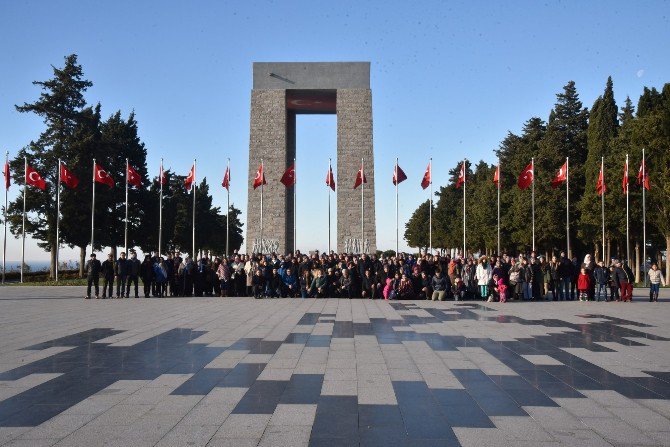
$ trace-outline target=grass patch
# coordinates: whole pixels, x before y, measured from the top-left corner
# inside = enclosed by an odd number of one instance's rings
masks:
[[[12,286],[76,286],[86,286],[88,281],[84,278],[76,278],[74,279],[61,279],[57,282],[53,280],[39,281],[30,281],[22,283],[18,282],[6,282],[5,285]]]

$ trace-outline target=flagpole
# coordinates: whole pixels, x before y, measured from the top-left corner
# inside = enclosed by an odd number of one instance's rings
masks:
[[[261,157],[261,176],[260,180],[261,184],[261,189],[260,212],[260,243],[259,250],[260,254],[263,254],[263,201],[264,183],[263,160]]]
[[[23,283],[24,274],[25,246],[25,229],[26,207],[27,179],[27,157],[24,157],[24,181],[23,204],[22,231],[22,257],[20,273],[20,282]]]
[[[163,180],[164,176],[163,165],[163,158],[161,158],[160,169],[159,182],[160,186],[159,195],[159,224],[158,247],[159,259],[161,255],[162,243],[162,216],[163,208],[162,204],[163,196]]]
[[[501,255],[500,232],[500,175],[500,160],[498,157],[498,165],[497,169],[498,173],[497,190],[497,242],[497,255],[499,256]]]
[[[532,176],[532,251],[535,252],[535,202],[534,185],[535,181],[534,160],[534,156],[531,160]]]
[[[328,252],[330,255],[331,247],[331,193],[332,185],[328,185],[328,241]],[[329,158],[328,181],[331,182],[331,174],[332,170],[331,163],[331,158]]]
[[[626,192],[625,190],[626,196],[626,258],[628,263],[630,264],[630,249],[629,226],[629,184],[628,179],[629,161],[629,157],[626,153],[626,173],[625,171],[626,179]]]
[[[465,191],[466,187],[466,167],[465,163],[466,161],[464,158],[462,167],[463,173],[463,258],[465,261],[466,255],[466,218],[465,214],[466,208],[466,195]]]
[[[228,158],[227,161],[228,184],[227,191],[227,203],[226,226],[226,260],[229,254],[229,224],[230,202],[230,190],[229,192],[230,184],[230,158]]]
[[[192,183],[193,193],[193,201],[192,224],[192,239],[193,259],[195,260],[196,254],[195,247],[196,249],[195,236],[195,224],[196,202],[196,159],[194,159],[193,170],[193,179]]]
[[[7,218],[8,196],[8,179],[9,173],[8,169],[5,173],[6,176],[5,181],[5,197],[4,220],[4,229],[3,252],[2,280],[3,285],[5,281],[6,269],[6,256],[7,234]],[[5,166],[8,166],[8,151],[6,151],[6,162]]]
[[[294,241],[293,252],[295,256],[297,249],[297,192],[297,182],[296,171],[297,167],[296,162],[296,158],[294,158],[293,168],[294,166],[293,176],[294,208],[293,213],[294,211],[293,225],[294,223]]]
[[[57,203],[56,236],[56,244],[55,267],[55,281],[58,282],[59,262],[59,251],[60,245],[59,232],[60,210],[60,195],[61,173],[61,160],[59,157],[58,161],[57,188]]]
[[[606,185],[605,187],[604,168],[604,157],[601,157],[601,176],[602,181],[601,186],[601,205],[602,227],[602,254],[601,259],[605,262],[605,218],[604,209],[605,195],[605,191]]]
[[[569,259],[571,259],[570,242],[570,228],[569,205],[569,157],[566,157],[566,229],[567,251],[567,255]]]
[[[433,198],[432,175],[432,156],[429,160],[429,180],[430,186],[429,209],[429,238],[430,254],[432,255],[433,250],[432,237],[432,212]]]
[[[398,224],[399,220],[398,193],[398,157],[396,157],[395,174],[395,185],[396,199],[395,203],[396,207],[396,257],[398,257],[399,247],[399,235]]]
[[[95,169],[96,161],[94,157],[93,162],[93,166],[92,189],[92,202],[91,225],[91,254],[95,253],[94,252],[94,220],[95,200],[95,189],[96,185],[95,178]]]
[[[126,170],[125,193],[125,217],[124,240],[124,252],[128,253],[127,252],[128,240],[128,181],[129,161],[126,157]]]
[[[647,180],[646,176],[645,149],[643,146],[642,151],[642,187],[643,209],[643,264],[644,282],[645,288],[647,285],[647,276],[646,253],[646,186],[645,188]]]
[[[363,249],[364,241],[364,186],[365,182],[364,165],[363,156],[361,159],[361,234],[360,251],[361,255],[364,251]]]

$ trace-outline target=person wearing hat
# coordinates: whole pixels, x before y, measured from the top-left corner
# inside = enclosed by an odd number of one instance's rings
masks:
[[[85,299],[91,299],[91,289],[94,284],[95,287],[95,298],[98,299],[99,297],[99,276],[101,269],[101,265],[100,261],[96,259],[96,256],[93,252],[90,257],[85,266],[85,270],[87,275],[87,293]]]

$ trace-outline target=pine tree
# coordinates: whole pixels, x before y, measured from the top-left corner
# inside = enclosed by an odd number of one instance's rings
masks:
[[[615,189],[614,172],[621,172],[618,168],[624,165],[619,157],[613,157],[612,150],[613,139],[617,136],[619,127],[618,116],[618,110],[614,98],[612,80],[609,76],[603,96],[596,99],[591,112],[587,134],[587,142],[588,154],[584,166],[586,182],[586,187],[578,206],[581,212],[581,217],[579,223],[579,235],[583,240],[602,241],[602,215],[601,198],[597,195],[596,186],[601,167],[601,159],[605,156],[605,181],[608,186],[605,196],[606,205],[605,236],[607,240],[621,238],[621,224],[625,219],[625,209],[622,215],[620,204],[620,194],[614,194]],[[606,254],[606,242],[601,248],[599,259],[603,259]]]
[[[53,78],[46,81],[34,81],[33,84],[39,86],[42,91],[38,100],[32,103],[25,103],[21,106],[15,106],[19,113],[33,113],[43,118],[46,127],[37,140],[31,142],[19,151],[18,155],[11,163],[12,172],[19,173],[15,178],[17,184],[23,185],[24,157],[28,158],[28,163],[40,173],[47,183],[46,191],[39,191],[31,187],[26,197],[26,232],[38,241],[37,245],[51,253],[51,277],[55,272],[56,236],[56,211],[57,207],[55,190],[58,172],[58,158],[69,160],[71,146],[76,142],[75,137],[86,104],[83,94],[93,84],[84,78],[82,67],[78,64],[76,54],[66,56],[63,68],[53,67]],[[24,187],[17,199],[10,204],[8,211],[11,231],[16,235],[21,234]]]

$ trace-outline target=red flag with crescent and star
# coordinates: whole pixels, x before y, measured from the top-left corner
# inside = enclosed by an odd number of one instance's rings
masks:
[[[295,162],[286,169],[280,180],[282,184],[283,184],[287,187],[290,187],[296,184]]]
[[[9,164],[7,160],[4,167],[4,172],[3,172],[5,180],[5,186],[7,190],[9,189],[10,185],[10,173]]]
[[[461,165],[461,170],[460,168],[459,174],[456,185],[456,188],[460,188],[465,182],[466,181],[465,168],[465,161],[463,161]]]
[[[332,189],[334,192],[336,188],[336,186],[335,181],[333,173],[332,168],[330,165],[329,168],[326,178],[326,185]]]
[[[649,178],[648,171],[645,164],[645,161],[643,160],[640,166],[637,178],[637,183],[638,185],[642,185],[646,190],[650,190],[650,183]]]
[[[500,165],[496,166],[496,170],[494,171],[494,175],[493,182],[498,188],[499,184],[500,170],[499,172]]]
[[[628,194],[629,177],[628,160],[626,160],[624,166],[624,172],[622,182],[622,189],[624,194]]]
[[[392,181],[394,185],[400,184],[408,178],[402,169],[398,164],[396,164],[394,172]]]
[[[355,189],[363,183],[367,183],[367,180],[364,173],[363,169],[363,165],[362,164],[357,174],[353,189]]]
[[[567,180],[567,160],[561,167],[554,178],[551,182],[551,186],[553,190],[554,189],[560,186],[563,182]]]
[[[602,167],[601,166],[601,171],[600,169],[598,179],[597,181],[596,190],[598,195],[601,195],[606,192],[606,185],[604,179],[604,175]]]
[[[25,180],[27,185],[34,186],[44,191],[46,187],[46,183],[45,181],[36,170],[29,166],[26,166],[26,176]]]
[[[528,188],[533,183],[534,179],[534,167],[532,161],[520,174],[518,180],[518,187],[523,190]]]
[[[186,189],[190,191],[192,186],[195,181],[195,163],[194,163],[186,178],[184,182]]]
[[[421,186],[423,190],[429,187],[431,183],[431,174],[432,176],[431,168],[431,164],[429,163],[427,167],[421,182]]]
[[[159,173],[159,184],[164,185],[168,184],[167,183],[167,180],[166,173],[163,167],[162,163],[161,162]]]
[[[229,167],[227,167],[222,181],[222,187],[223,187],[228,190],[229,190],[230,182],[230,171]]]
[[[70,172],[67,168],[64,163],[61,162],[60,169],[60,175],[61,183],[65,184],[68,187],[73,189],[76,188],[80,180]]]
[[[127,167],[128,171],[127,174],[128,182],[129,184],[139,188],[142,186],[142,182],[140,174],[131,166],[129,164]]]
[[[100,183],[105,184],[110,187],[114,187],[115,183],[111,176],[99,165],[96,162],[94,172],[94,181]]]
[[[255,189],[260,186],[262,185],[266,185],[267,183],[264,175],[263,168],[263,164],[261,163],[256,173],[253,184],[253,188]]]

